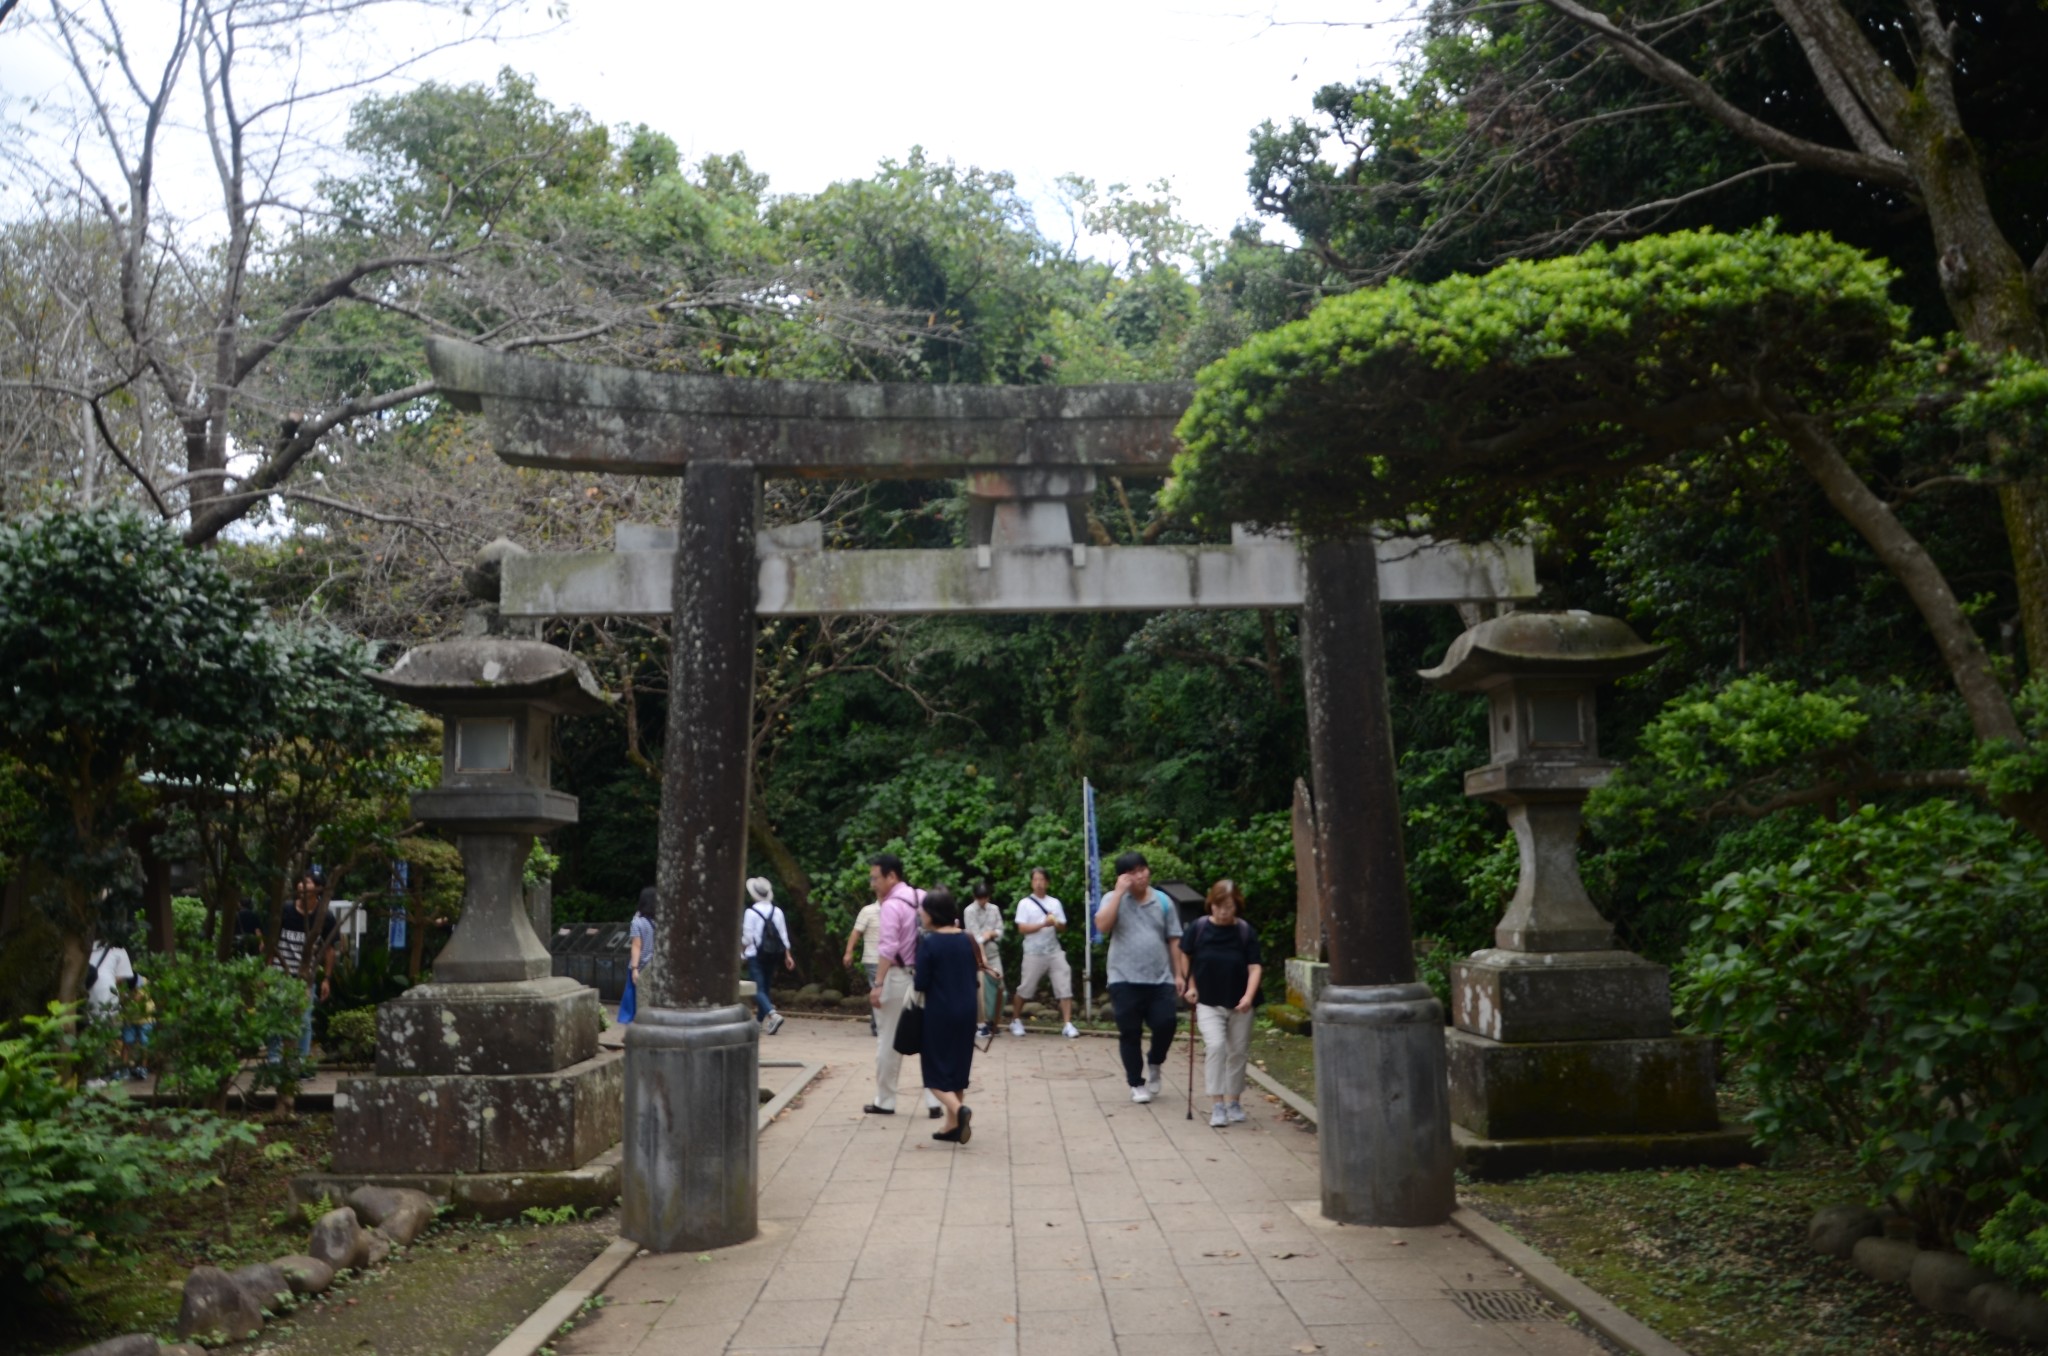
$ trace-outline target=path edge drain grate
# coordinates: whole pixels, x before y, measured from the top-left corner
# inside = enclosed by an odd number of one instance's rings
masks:
[[[1446,1292],[1459,1309],[1476,1321],[1495,1322],[1563,1321],[1566,1316],[1563,1310],[1544,1296],[1532,1290],[1520,1289],[1468,1290],[1452,1289]]]

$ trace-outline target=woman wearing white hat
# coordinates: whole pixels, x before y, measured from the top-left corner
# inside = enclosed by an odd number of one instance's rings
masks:
[[[770,994],[770,977],[777,967],[793,971],[795,967],[783,911],[773,903],[772,887],[764,877],[746,880],[746,888],[750,898],[743,920],[742,959],[755,986],[754,999],[764,1034],[774,1034],[785,1020],[774,1008]]]

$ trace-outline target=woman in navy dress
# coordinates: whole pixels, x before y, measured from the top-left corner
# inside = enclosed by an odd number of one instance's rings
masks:
[[[924,1086],[937,1097],[945,1112],[945,1126],[933,1135],[934,1140],[964,1144],[970,1140],[972,1112],[961,1101],[968,1084],[978,1017],[979,975],[982,965],[981,949],[960,927],[961,907],[950,891],[940,886],[926,893],[921,909],[927,930],[918,942],[914,984],[925,1001],[921,1061]]]

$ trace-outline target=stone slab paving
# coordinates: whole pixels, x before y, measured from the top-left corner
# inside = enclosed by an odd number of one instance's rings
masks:
[[[753,1242],[709,1253],[636,1257],[606,1289],[606,1303],[554,1346],[561,1356],[1288,1356],[1419,1356],[1423,1353],[1528,1353],[1587,1356],[1604,1350],[1587,1334],[1556,1321],[1474,1322],[1448,1292],[1524,1290],[1517,1274],[1457,1230],[1337,1227],[1319,1217],[1316,1140],[1251,1088],[1251,1122],[1212,1131],[1198,1095],[1195,1121],[1186,1120],[1185,1047],[1176,1040],[1165,1093],[1150,1106],[1130,1103],[1113,1041],[1002,1034],[974,1066],[972,1142],[965,1148],[936,1144],[913,1091],[917,1060],[905,1061],[906,1089],[896,1117],[865,1116],[859,1108],[873,1096],[873,1041],[863,1023],[792,1019],[762,1046],[764,1057],[822,1059],[828,1070],[761,1138],[762,1232]]]

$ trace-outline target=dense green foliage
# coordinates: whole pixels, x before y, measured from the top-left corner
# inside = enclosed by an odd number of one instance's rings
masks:
[[[64,1271],[98,1252],[117,1252],[134,1244],[145,1222],[137,1207],[144,1199],[190,1191],[212,1179],[211,1162],[229,1145],[255,1143],[253,1127],[191,1112],[149,1114],[130,1105],[125,1097],[77,1092],[69,1073],[60,1008],[47,1017],[29,1017],[0,1033],[0,1294],[18,1302],[27,1295],[56,1289]]]
[[[1872,379],[1906,335],[1906,313],[1889,298],[1890,269],[1826,238],[1763,231],[1679,233],[1420,285],[1401,280],[1327,301],[1305,320],[1263,333],[1204,371],[1180,430],[1187,448],[1177,459],[1168,504],[1216,522],[1251,520],[1321,532],[1424,514],[1442,529],[1483,533],[1510,529],[1532,513],[1552,520],[1584,511],[1587,492],[1639,467],[1722,442],[1764,421],[1772,404],[1823,414],[1876,393]]]
[[[61,875],[65,888],[51,904],[66,935],[88,939],[96,929],[92,902],[100,890],[123,881],[126,869],[124,830],[150,799],[142,778],[208,781],[232,776],[245,732],[260,714],[263,694],[280,673],[282,658],[260,632],[257,603],[209,557],[183,549],[174,531],[117,508],[31,517],[0,525],[0,673],[6,674],[8,700],[0,704],[0,749],[17,761],[19,785],[34,803],[35,856]]]
[[[1980,1222],[2017,1191],[2037,1184],[2048,1161],[2048,1027],[2044,1027],[2042,993],[2048,982],[2048,854],[2005,820],[1938,799],[1898,812],[1868,807],[1839,821],[1811,825],[1797,859],[1730,875],[1711,889],[1677,994],[1695,1028],[1718,1037],[1745,1069],[1760,1101],[1750,1120],[1766,1143],[1808,1135],[1852,1150],[1872,1187],[1911,1217],[1925,1241],[1945,1243]]]
[[[221,962],[201,950],[151,959],[146,990],[157,1017],[149,1058],[158,1071],[158,1090],[190,1103],[217,1109],[224,1106],[229,1086],[250,1060],[264,1061],[272,1041],[280,1043],[278,1062],[257,1064],[257,1085],[294,1086],[306,1072],[298,1063],[297,1042],[308,1000],[306,983],[267,964],[261,957],[237,957]]]
[[[1988,1268],[2013,1285],[2035,1294],[2048,1292],[2048,1207],[2024,1190],[2007,1201],[1982,1227],[1969,1249],[1970,1260],[1977,1265]]]

